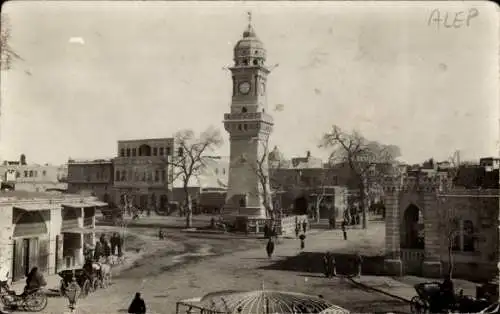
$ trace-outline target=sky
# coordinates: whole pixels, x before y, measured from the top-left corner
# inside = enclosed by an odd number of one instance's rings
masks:
[[[271,142],[287,157],[302,156],[309,150],[314,156],[325,157],[329,153],[318,147],[318,140],[335,124],[347,131],[357,129],[368,139],[401,147],[403,161],[414,163],[433,157],[439,160],[447,159],[456,150],[460,150],[462,159],[476,159],[483,156],[497,156],[499,131],[498,103],[498,12],[493,3],[485,2],[257,2],[147,2],[61,1],[47,2],[13,1],[3,5],[2,14],[8,17],[11,34],[9,45],[24,59],[15,61],[11,70],[1,72],[0,159],[16,159],[23,152],[29,162],[62,164],[70,158],[99,158],[116,156],[117,140],[172,136],[179,129],[192,129],[198,133],[213,125],[221,129],[225,143],[217,153],[229,155],[229,138],[222,125],[223,114],[230,111],[231,93],[231,76],[226,67],[232,65],[233,49],[247,25],[247,12],[251,10],[254,29],[267,50],[267,65],[279,64],[268,77],[268,109],[283,104],[283,110],[272,111],[275,121]],[[448,21],[429,23],[429,18],[438,13]],[[467,25],[463,20],[470,12],[476,12]],[[444,23],[451,24],[457,15],[456,27],[445,27]]]

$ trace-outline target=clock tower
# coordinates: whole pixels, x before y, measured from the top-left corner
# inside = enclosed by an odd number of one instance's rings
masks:
[[[266,51],[262,43],[256,35],[251,22],[251,15],[249,12],[249,23],[241,38],[234,47],[234,64],[230,69],[232,76],[232,100],[229,113],[224,114],[224,126],[230,137],[230,158],[228,187],[223,217],[229,220],[238,218],[257,219],[269,218],[264,205],[264,195],[270,196],[270,192],[268,180],[264,187],[260,181],[264,174],[267,178],[268,168],[267,158],[268,150],[268,140],[274,125],[272,117],[266,111],[267,107],[266,98],[267,77],[270,71],[266,66]],[[273,203],[268,198],[268,204]],[[268,193],[263,193],[265,188]]]

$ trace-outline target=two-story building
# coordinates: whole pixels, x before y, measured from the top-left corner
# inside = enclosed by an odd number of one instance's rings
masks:
[[[0,264],[5,268],[10,269],[9,273],[13,281],[22,279],[32,267],[36,266],[43,272],[47,274],[53,274],[63,269],[83,265],[83,250],[85,241],[91,244],[95,243],[95,210],[107,204],[98,201],[95,197],[85,197],[78,195],[71,195],[54,192],[37,192],[9,191],[0,193]]]
[[[136,207],[146,210],[164,211],[168,210],[169,201],[171,197],[173,174],[171,161],[174,155],[174,138],[157,138],[153,139],[127,140],[118,141],[118,156],[113,160],[114,176],[114,181],[113,186],[115,194],[114,202],[119,205],[123,205],[127,202],[131,203]]]
[[[67,185],[66,181],[68,169],[65,165],[53,165],[47,164],[43,165],[35,164],[24,164],[17,162],[4,162],[4,164],[0,165],[0,177],[3,187],[12,190],[18,190],[34,192],[43,192],[49,190],[67,190]]]
[[[114,178],[113,163],[112,159],[82,160],[78,160],[70,159],[68,162],[68,177],[67,175],[68,189],[68,193],[80,193],[85,192],[93,196],[104,202],[109,203],[111,207],[114,206],[113,202],[114,198],[113,191],[113,180]]]

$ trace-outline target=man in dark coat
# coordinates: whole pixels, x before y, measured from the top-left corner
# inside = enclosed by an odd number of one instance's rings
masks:
[[[275,245],[273,241],[272,242],[272,238],[269,238],[266,248],[266,253],[267,251],[268,258],[271,258],[273,253],[274,253],[274,249]]]
[[[146,312],[146,307],[145,302],[141,297],[141,295],[138,291],[129,307],[128,312],[128,313],[133,314],[145,314]]]
[[[330,276],[331,271],[330,268],[330,252],[326,252],[324,256],[323,257],[324,273],[327,278],[331,277]]]
[[[300,233],[300,228],[301,230],[300,225],[301,224],[297,222],[295,228],[295,232],[296,238],[298,238]]]
[[[307,229],[307,220],[304,220],[302,223],[302,227],[304,234],[306,233]]]
[[[341,225],[343,236],[344,240],[347,240],[347,237],[346,224],[345,220],[344,220]]]

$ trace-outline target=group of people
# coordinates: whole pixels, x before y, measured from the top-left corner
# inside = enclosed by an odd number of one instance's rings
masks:
[[[86,246],[84,254],[86,260],[92,260],[96,262],[103,261],[101,260],[109,261],[110,256],[116,255],[120,258],[123,254],[123,238],[116,231],[108,240],[105,234],[101,235],[99,239],[94,248],[89,245]]]

